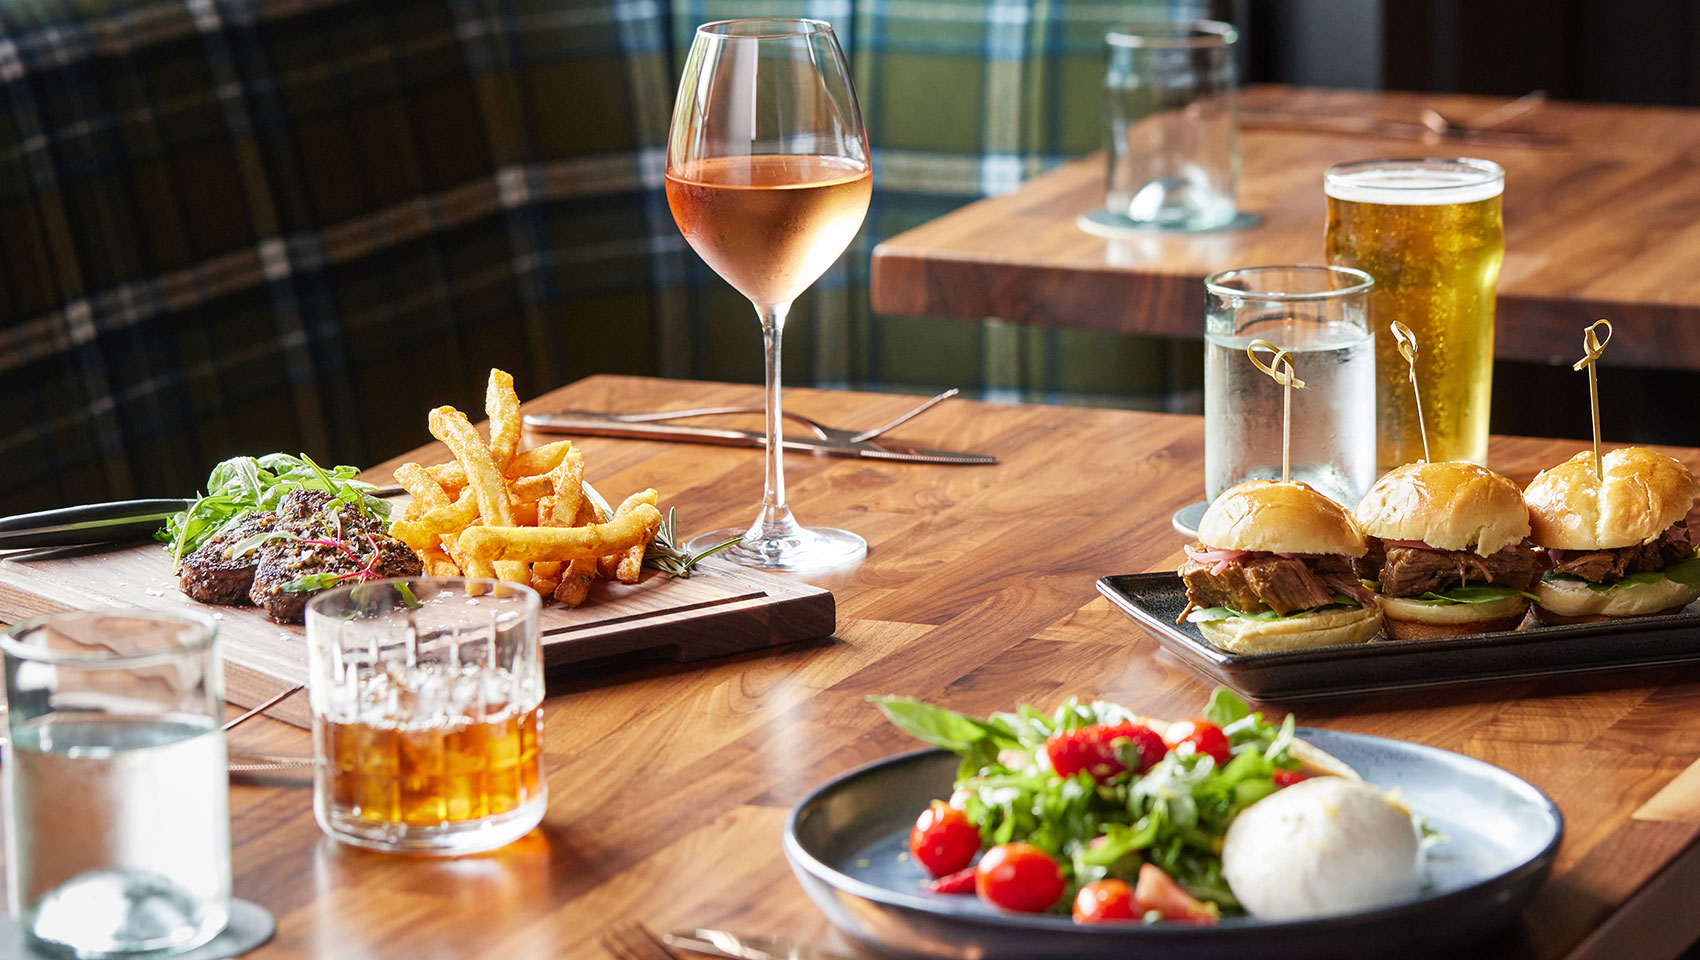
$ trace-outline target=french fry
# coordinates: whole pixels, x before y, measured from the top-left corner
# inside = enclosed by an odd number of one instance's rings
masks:
[[[584,468],[584,459],[581,451],[571,449],[548,474],[553,487],[554,497],[547,525],[560,526],[575,526],[580,506],[584,501],[582,485]]]
[[[416,521],[422,516],[425,511],[423,504],[417,500],[410,500],[402,512],[401,519],[408,521]]]
[[[525,503],[514,503],[510,501],[510,508],[515,526],[523,527],[539,525],[540,512],[535,502]]]
[[[652,530],[648,538],[620,553],[600,558],[598,564],[599,571],[608,579],[616,579],[624,583],[637,583],[640,577],[644,551],[654,534]],[[640,504],[646,504],[656,508],[658,501],[657,491],[651,488],[630,495],[615,511],[616,518],[629,514]],[[611,569],[602,569],[606,563]]]
[[[443,489],[442,484],[432,477],[425,468],[416,463],[404,463],[394,470],[395,481],[406,490],[415,502],[422,505],[422,512],[446,506],[453,502]]]
[[[478,504],[471,491],[466,491],[452,504],[429,511],[416,520],[402,520],[392,524],[391,535],[401,540],[417,551],[435,545],[437,537],[444,534],[456,534],[470,524],[479,520]]]
[[[440,544],[435,547],[417,551],[422,560],[424,575],[432,577],[457,577],[461,575],[460,568],[447,554]]]
[[[530,563],[523,561],[498,560],[491,564],[494,576],[498,579],[522,585],[529,585],[531,581]]]
[[[555,486],[551,473],[512,478],[509,485],[512,501],[524,503],[533,503],[542,497],[554,494]]]
[[[428,422],[431,433],[450,448],[466,471],[467,485],[476,498],[479,512],[485,523],[493,527],[512,527],[513,520],[501,474],[491,454],[464,414],[452,407],[439,407],[430,412]]]
[[[596,558],[586,557],[571,561],[554,593],[556,599],[569,607],[578,607],[587,597],[590,586],[596,575]]]
[[[574,447],[570,440],[561,440],[516,453],[504,471],[507,477],[520,477],[549,473]],[[464,468],[458,461],[425,467],[426,471],[445,488],[452,491],[466,485],[466,476]]]
[[[597,557],[620,552],[642,543],[658,529],[661,519],[659,511],[649,504],[639,503],[628,514],[605,523],[570,528],[550,527],[474,526],[461,533],[458,546],[468,557],[493,561],[523,561],[528,562],[577,559],[581,557]]]
[[[486,397],[486,411],[490,426],[489,454],[499,472],[507,467],[514,457],[520,434],[521,422],[518,409],[519,404],[511,375],[494,367],[490,372]]]

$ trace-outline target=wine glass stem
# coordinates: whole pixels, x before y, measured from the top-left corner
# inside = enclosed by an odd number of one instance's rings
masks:
[[[746,536],[746,540],[771,540],[795,536],[799,529],[786,502],[783,462],[783,429],[781,387],[781,342],[783,327],[791,305],[787,303],[766,308],[756,307],[762,326],[766,360],[766,420],[765,477],[762,513]]]

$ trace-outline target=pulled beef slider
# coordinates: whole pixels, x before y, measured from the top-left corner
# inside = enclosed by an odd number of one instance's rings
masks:
[[[1531,589],[1543,570],[1540,555],[1527,541],[1530,533],[1529,511],[1517,486],[1510,479],[1470,462],[1416,462],[1395,469],[1378,480],[1353,513],[1371,542],[1357,566],[1361,577],[1379,582],[1387,636],[1396,639],[1430,638],[1512,629],[1524,618],[1529,604],[1524,592]]]
[[[1345,509],[1301,482],[1248,481],[1221,493],[1199,523],[1200,541],[1186,547],[1187,559],[1177,571],[1187,586],[1189,604],[1181,619],[1191,617],[1209,642],[1230,652],[1251,653],[1365,642],[1376,636],[1382,618],[1373,593],[1358,582],[1350,562],[1365,551],[1364,538]],[[1231,616],[1192,614],[1193,608],[1225,608]]]
[[[1700,564],[1694,564],[1695,548],[1685,519],[1700,491],[1700,485],[1683,464],[1657,451],[1633,447],[1611,451],[1602,457],[1603,479],[1595,475],[1592,452],[1584,452],[1538,475],[1525,490],[1535,544],[1546,549],[1551,570],[1536,586],[1536,619],[1551,623],[1566,623],[1677,612],[1700,596]]]

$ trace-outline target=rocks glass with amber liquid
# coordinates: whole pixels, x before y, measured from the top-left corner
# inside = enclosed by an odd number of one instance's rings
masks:
[[[716,273],[750,301],[762,327],[766,356],[766,469],[762,507],[753,525],[704,534],[689,542],[694,553],[741,536],[742,542],[721,554],[737,563],[793,572],[851,564],[866,555],[866,541],[847,530],[799,525],[787,504],[783,471],[780,385],[781,335],[793,301],[840,257],[862,224],[870,202],[872,177],[865,130],[846,64],[830,24],[818,20],[748,19],[709,23],[698,27],[683,69],[671,123],[664,182],[669,206],[686,241]]]
[[[1415,401],[1407,371],[1389,326],[1399,320],[1413,331],[1421,347],[1417,375],[1431,459],[1485,462],[1489,430],[1496,288],[1504,251],[1501,205],[1504,175],[1498,164],[1478,159],[1396,159],[1337,164],[1326,172],[1328,263],[1364,270],[1376,280],[1370,298],[1377,348],[1378,470],[1382,472],[1425,457]]]
[[[1291,479],[1304,482],[1343,505],[1355,505],[1376,479],[1374,402],[1377,364],[1367,305],[1375,283],[1365,273],[1345,268],[1302,265],[1241,268],[1210,275],[1205,282],[1207,297],[1205,364],[1206,491],[1212,501],[1222,490],[1249,479],[1281,479],[1284,388],[1250,361],[1246,349],[1258,339],[1288,350],[1296,378],[1306,385],[1291,391]]]
[[[227,760],[221,717],[223,693],[214,622],[204,616],[125,611],[62,613],[19,623],[0,642],[4,655],[9,740],[3,754],[8,908],[28,944],[45,954],[85,957],[166,956],[195,948],[224,931],[232,908]]]
[[[415,578],[376,581],[326,592],[309,603],[306,616],[315,749],[315,814],[320,827],[336,840],[385,851],[455,855],[493,849],[525,835],[539,823],[547,803],[540,746],[544,681],[538,644],[538,594],[526,587],[492,580]]]

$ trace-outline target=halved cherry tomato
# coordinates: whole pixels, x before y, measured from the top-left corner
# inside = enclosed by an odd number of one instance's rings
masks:
[[[1075,923],[1090,924],[1140,919],[1141,915],[1137,908],[1133,889],[1122,880],[1109,878],[1091,882],[1080,889],[1074,902],[1073,916]]]
[[[927,886],[927,891],[938,894],[969,894],[975,892],[976,878],[976,868],[970,867],[932,880]]]
[[[936,878],[956,872],[968,866],[981,844],[979,831],[962,810],[951,807],[943,801],[935,800],[920,815],[911,831],[910,850],[915,859]]]
[[[1287,787],[1307,779],[1307,775],[1294,771],[1278,768],[1273,771],[1272,780],[1277,788]]]
[[[1184,891],[1165,871],[1151,863],[1141,864],[1134,893],[1137,908],[1142,914],[1152,911],[1159,913],[1164,920],[1201,924],[1214,924],[1219,917],[1219,911],[1215,904],[1203,903]]]
[[[1167,751],[1162,738],[1148,727],[1130,722],[1111,725],[1092,725],[1054,734],[1047,741],[1046,750],[1053,769],[1059,776],[1070,777],[1081,771],[1087,771],[1099,782],[1106,782],[1129,769],[1117,755],[1116,742],[1127,739],[1136,746],[1140,762],[1135,772],[1143,773],[1160,760]]]
[[[1055,861],[1042,850],[1021,841],[994,846],[984,854],[976,868],[976,891],[983,900],[1008,910],[1027,912],[1042,912],[1054,905],[1061,897],[1065,888],[1065,881]]]
[[[1231,757],[1230,743],[1219,726],[1203,718],[1190,718],[1170,725],[1163,738],[1170,749],[1175,749],[1184,743],[1192,743],[1197,754],[1212,756],[1217,766],[1225,765]]]

